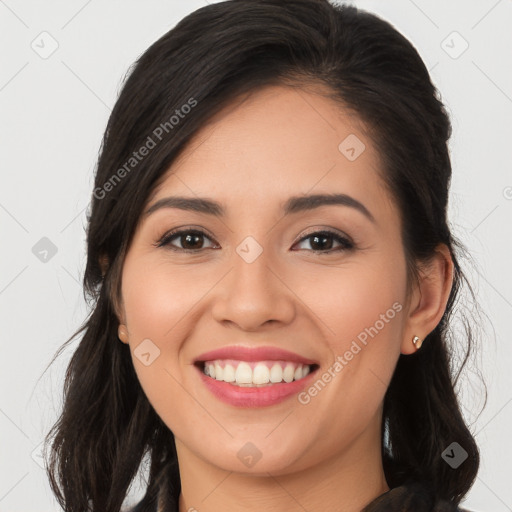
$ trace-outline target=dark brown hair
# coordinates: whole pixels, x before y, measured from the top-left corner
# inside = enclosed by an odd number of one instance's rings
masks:
[[[66,512],[118,512],[144,457],[150,458],[148,489],[137,510],[154,510],[157,496],[164,488],[173,501],[181,489],[173,435],[149,404],[135,373],[128,346],[117,340],[117,308],[123,262],[143,208],[153,190],[190,139],[216,113],[239,96],[273,83],[297,87],[320,86],[330,98],[355,112],[365,125],[382,158],[384,178],[401,213],[403,243],[411,280],[418,276],[418,265],[431,259],[438,244],[447,244],[454,262],[454,282],[443,318],[415,355],[400,357],[384,401],[382,445],[386,479],[392,488],[418,482],[425,486],[434,505],[446,502],[457,505],[469,490],[477,474],[479,459],[478,448],[461,414],[455,390],[456,376],[450,363],[453,350],[448,327],[464,277],[455,254],[464,248],[453,238],[446,219],[451,167],[447,144],[452,126],[423,62],[414,47],[388,23],[355,7],[331,4],[326,0],[234,0],[206,6],[190,14],[151,46],[131,68],[106,127],[98,162],[87,230],[87,264],[84,277],[84,293],[92,308],[89,316],[73,337],[83,334],[66,372],[63,412],[46,439],[52,445],[48,472],[53,491]],[[469,454],[467,460],[455,471],[441,457],[442,451],[455,441]],[[157,143],[145,157],[132,162],[133,152],[147,143],[150,136]],[[475,343],[470,326],[465,331],[464,365]],[[377,510],[387,510],[385,502]]]

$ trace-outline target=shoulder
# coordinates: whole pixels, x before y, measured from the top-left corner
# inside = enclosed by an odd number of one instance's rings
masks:
[[[437,500],[427,486],[418,482],[414,482],[398,486],[391,489],[378,497],[366,506],[362,512],[476,512],[458,506],[458,505],[445,500]]]

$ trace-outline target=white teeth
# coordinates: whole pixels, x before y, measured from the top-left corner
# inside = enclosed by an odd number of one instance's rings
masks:
[[[288,383],[293,381],[294,375],[294,369],[293,365],[289,364],[287,364],[283,372],[283,380]]]
[[[246,362],[241,362],[238,366],[235,372],[235,379],[236,383],[241,384],[252,384],[252,370],[249,364],[245,363]]]
[[[268,367],[264,364],[258,363],[253,370],[252,383],[257,384],[267,384],[270,379],[270,371]]]
[[[214,366],[215,370],[215,376],[216,380],[223,380],[223,369],[220,365],[220,364],[216,362]]]
[[[306,377],[310,372],[310,366],[305,364],[275,362],[269,369],[269,362],[259,362],[251,365],[243,361],[238,362],[232,361],[230,362],[217,360],[205,363],[203,372],[210,377],[220,381],[231,383],[235,385],[247,387],[271,385],[277,383],[285,382],[287,383]]]
[[[272,367],[270,371],[270,382],[274,383],[278,383],[282,381],[283,379],[283,371],[281,365],[277,363],[275,363]]]
[[[224,368],[223,379],[226,382],[235,382],[235,371],[234,367],[230,364],[226,364]]]

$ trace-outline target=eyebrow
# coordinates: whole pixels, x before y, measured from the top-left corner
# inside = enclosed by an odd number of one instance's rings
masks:
[[[285,215],[306,211],[328,205],[339,205],[354,208],[368,218],[371,222],[376,223],[375,218],[367,208],[360,202],[351,196],[344,194],[315,194],[290,197],[283,205],[283,210]],[[225,215],[225,210],[221,204],[210,199],[205,198],[170,196],[159,200],[149,207],[145,214],[147,216],[160,209],[165,208],[174,208],[198,212],[221,217]]]

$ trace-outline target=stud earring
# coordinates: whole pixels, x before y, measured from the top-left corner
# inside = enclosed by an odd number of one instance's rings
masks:
[[[414,336],[412,340],[412,341],[415,346],[417,350],[419,350],[423,342],[418,336]]]
[[[118,339],[124,343],[128,343],[128,333],[125,325],[121,324],[120,324],[118,328]]]

